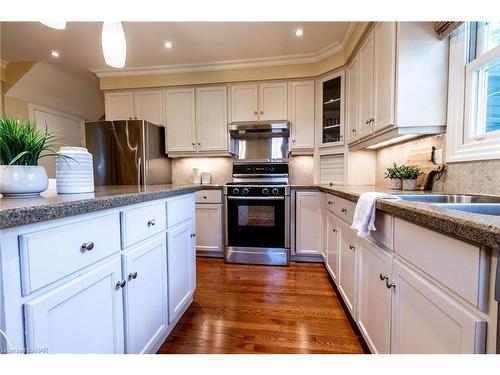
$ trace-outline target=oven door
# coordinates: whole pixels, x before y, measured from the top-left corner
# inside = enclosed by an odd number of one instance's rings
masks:
[[[288,207],[289,197],[237,197],[227,196],[227,246],[236,247],[271,248],[285,248],[289,247],[288,230]]]

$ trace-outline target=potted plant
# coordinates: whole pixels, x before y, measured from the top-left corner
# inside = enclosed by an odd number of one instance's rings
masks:
[[[393,166],[386,169],[385,178],[389,178],[390,180],[390,188],[394,190],[401,190],[402,185],[401,176],[401,167],[396,165],[396,163],[393,163]]]
[[[403,180],[403,190],[416,190],[416,185],[417,179],[423,172],[416,166],[402,166],[401,177]]]
[[[39,158],[58,155],[53,149],[59,145],[54,143],[55,139],[55,135],[47,130],[43,131],[36,128],[35,122],[29,120],[25,121],[21,121],[10,116],[6,116],[0,119],[0,193],[7,197],[12,196],[21,196],[38,195],[48,187],[48,178],[44,167],[38,165]]]

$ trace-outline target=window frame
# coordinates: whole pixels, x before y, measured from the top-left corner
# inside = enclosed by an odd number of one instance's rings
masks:
[[[480,160],[500,159],[500,131],[475,135],[475,105],[477,101],[474,89],[475,85],[475,72],[488,64],[495,59],[500,56],[500,46],[497,46],[469,63],[469,54],[470,30],[469,23],[465,23],[453,33],[450,39],[449,70],[448,105],[447,155],[446,162],[458,162]]]

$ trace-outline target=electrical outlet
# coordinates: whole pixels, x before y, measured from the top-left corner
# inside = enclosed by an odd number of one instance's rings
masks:
[[[442,149],[438,149],[434,151],[434,155],[433,159],[434,164],[443,164],[443,151]]]

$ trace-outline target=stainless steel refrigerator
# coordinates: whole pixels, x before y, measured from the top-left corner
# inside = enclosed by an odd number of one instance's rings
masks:
[[[171,183],[171,163],[165,152],[165,128],[142,120],[125,120],[121,121],[85,122],[85,137],[87,150],[93,155],[94,173],[94,182],[96,186],[105,185],[130,185],[163,184]]]

